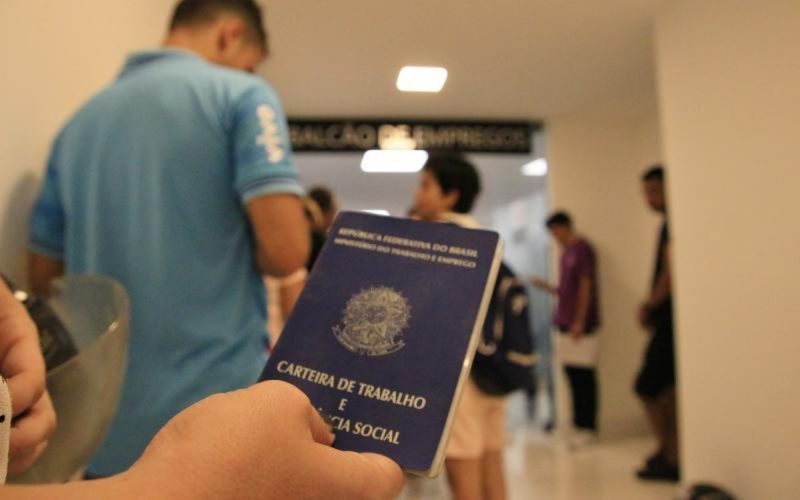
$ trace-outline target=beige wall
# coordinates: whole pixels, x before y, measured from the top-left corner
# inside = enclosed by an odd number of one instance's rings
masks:
[[[647,292],[655,249],[659,220],[645,207],[640,190],[639,179],[645,167],[660,160],[660,145],[657,113],[654,95],[612,101],[574,115],[557,117],[548,121],[551,204],[553,208],[565,209],[573,215],[578,229],[594,243],[599,259],[601,310],[603,324],[599,371],[601,402],[600,426],[606,436],[640,433],[646,428],[642,411],[633,393],[632,384],[639,366],[646,338],[634,320],[635,309]]]
[[[172,0],[1,0],[0,5],[0,59],[3,69],[0,79],[0,270],[18,279],[23,278],[24,246],[27,239],[26,222],[44,167],[50,142],[69,115],[94,93],[111,80],[121,67],[125,54],[131,50],[156,46],[163,35],[172,4]]]
[[[800,107],[800,3],[796,0],[731,0],[724,2],[675,1],[658,21],[657,42],[666,157],[670,165],[678,316],[684,469],[686,480],[712,480],[727,485],[742,499],[791,499],[800,496],[800,388],[800,337],[796,318],[800,309],[800,223],[798,140]]]

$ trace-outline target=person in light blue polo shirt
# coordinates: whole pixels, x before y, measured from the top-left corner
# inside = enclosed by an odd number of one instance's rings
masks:
[[[308,255],[309,233],[299,198],[302,192],[293,163],[285,118],[275,91],[251,73],[268,52],[260,10],[252,0],[182,0],[176,8],[164,49],[131,54],[117,80],[82,107],[69,121],[54,142],[43,186],[30,220],[30,277],[34,290],[45,291],[50,280],[63,273],[97,273],[117,279],[127,288],[131,299],[131,329],[128,370],[120,404],[109,433],[87,471],[88,476],[107,476],[126,470],[139,457],[149,441],[172,416],[208,395],[254,384],[265,362],[265,294],[261,275],[287,276],[303,266]]]

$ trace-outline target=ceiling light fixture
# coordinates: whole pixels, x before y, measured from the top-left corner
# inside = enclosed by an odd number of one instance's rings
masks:
[[[521,171],[523,175],[528,176],[539,177],[547,175],[548,171],[548,164],[546,158],[540,158],[533,161],[522,166]]]
[[[402,91],[409,92],[440,92],[442,89],[448,77],[448,71],[442,67],[432,67],[406,66],[401,69],[396,82],[397,88]]]
[[[428,153],[423,150],[370,150],[365,153],[361,163],[361,171],[369,173],[412,173],[419,172],[423,167],[428,158]]]

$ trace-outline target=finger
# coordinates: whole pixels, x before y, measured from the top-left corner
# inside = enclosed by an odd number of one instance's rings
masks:
[[[312,436],[315,442],[321,444],[328,446],[332,445],[335,439],[332,426],[328,424],[316,409],[315,409],[309,404],[308,408],[310,413],[309,420]]]
[[[33,466],[46,449],[49,443],[46,441],[41,443],[37,446],[28,450],[23,454],[10,459],[8,469],[8,476],[14,476],[20,474],[28,470],[32,466]]]
[[[3,338],[0,344],[0,373],[6,378],[12,398],[13,412],[15,416],[25,411],[40,398],[45,389],[45,367],[38,340],[35,327],[27,317],[7,318],[3,325]]]
[[[318,484],[326,485],[326,498],[348,500],[379,500],[396,498],[400,493],[403,487],[405,479],[402,470],[395,462],[381,455],[365,453],[344,452],[325,447],[315,447],[315,463],[317,467],[317,475],[320,479]]]
[[[290,425],[295,424],[309,429],[313,440],[317,443],[329,446],[333,443],[335,437],[330,426],[313,406],[307,396],[299,389],[293,385],[282,381],[266,381],[254,385],[246,389],[232,393],[239,397],[248,399],[250,407],[255,400],[267,406],[278,404],[284,407]]]
[[[45,367],[35,326],[23,308],[18,303],[16,308],[7,311],[0,320],[0,373],[7,381],[12,400],[14,417],[25,411],[40,398],[45,388]]]
[[[8,386],[12,404],[12,411],[14,418],[29,410],[33,404],[41,398],[45,390],[44,377],[32,371],[26,371],[18,374],[7,379]]]
[[[55,431],[56,425],[56,416],[49,396],[46,392],[31,408],[29,413],[21,418],[12,420],[12,426],[9,445],[9,455],[13,459],[19,456],[24,456],[30,451],[49,439]]]
[[[387,486],[385,498],[395,498],[400,494],[404,486],[405,480],[405,474],[399,465],[389,458],[382,455],[369,453],[365,453],[360,456],[372,463],[372,467],[381,471],[379,475],[382,481],[385,481]]]

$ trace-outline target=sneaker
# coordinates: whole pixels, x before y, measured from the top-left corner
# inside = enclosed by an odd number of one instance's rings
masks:
[[[583,448],[596,442],[598,438],[597,437],[597,432],[586,429],[575,429],[569,438],[569,448],[574,449]]]
[[[666,462],[662,456],[655,457],[646,467],[638,471],[637,472],[637,478],[644,480],[655,481],[678,482],[680,479],[680,471],[678,466],[672,465]]]

